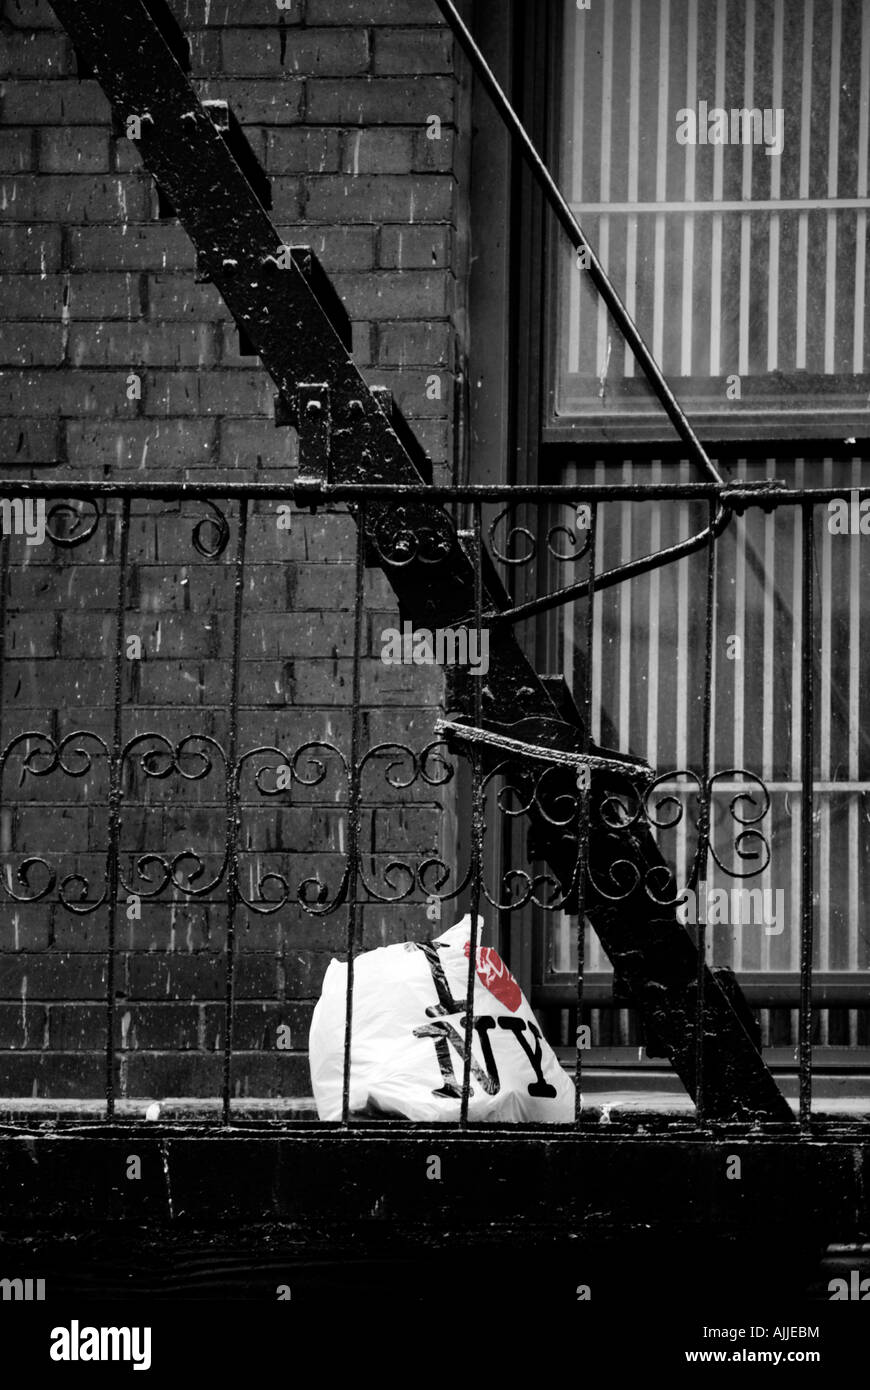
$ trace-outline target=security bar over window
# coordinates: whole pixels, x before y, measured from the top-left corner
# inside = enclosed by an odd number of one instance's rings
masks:
[[[870,5],[861,0],[617,0],[585,10],[565,0],[559,165],[566,195],[658,361],[697,425],[704,420],[713,437],[847,435],[866,433],[869,391],[866,306],[870,152]],[[570,255],[555,249],[554,336],[550,425],[598,434],[625,419],[646,437],[663,438],[659,413],[618,330]]]

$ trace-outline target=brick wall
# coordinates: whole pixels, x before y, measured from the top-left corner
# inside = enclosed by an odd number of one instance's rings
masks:
[[[214,287],[193,282],[193,251],[178,222],[157,219],[157,195],[132,143],[113,134],[108,105],[95,81],[78,79],[75,54],[45,0],[5,0],[0,27],[0,266],[0,475],[137,480],[271,480],[293,477],[295,435],[272,422],[273,385],[256,359],[240,356],[237,334]],[[455,75],[453,44],[430,0],[301,0],[282,11],[274,0],[173,0],[172,8],[191,44],[192,78],[201,96],[227,98],[272,185],[273,220],[287,242],[312,244],[335,283],[354,324],[355,357],[369,381],[390,386],[443,480],[459,465],[453,387],[463,362],[463,144],[454,138],[464,92]],[[80,1098],[102,1095],[108,915],[104,904],[113,674],[120,534],[117,502],[110,502],[89,539],[76,546],[8,541],[2,724],[3,770],[0,848],[7,884],[0,911],[0,1096]],[[214,1096],[220,1091],[227,910],[221,871],[236,509],[225,507],[231,543],[213,560],[197,552],[190,539],[205,506],[133,502],[124,631],[141,639],[142,655],[124,661],[123,740],[147,735],[125,761],[120,868],[139,905],[121,897],[116,926],[116,1075],[120,1097]],[[295,904],[297,884],[318,874],[334,894],[345,866],[346,788],[333,757],[319,784],[277,792],[253,775],[276,757],[249,759],[242,777],[241,889],[254,902],[262,875],[284,874],[292,901],[275,913],[238,912],[235,1094],[256,1097],[306,1095],[308,1022],[327,961],[344,943],[346,912],[310,917]],[[261,503],[251,515],[244,592],[239,751],[270,745],[291,754],[309,739],[330,741],[349,754],[354,526],[347,514],[295,515],[290,533],[277,528],[274,503]],[[379,631],[397,621],[391,591],[377,571],[368,572],[362,742],[428,743],[441,685],[425,669],[381,666]],[[451,853],[451,814],[437,791],[418,782],[405,791],[389,786],[381,765],[369,768],[363,831],[367,873],[382,875],[389,859]],[[417,892],[416,905],[364,907],[362,946],[432,931]],[[52,748],[77,729],[88,733],[66,744],[59,767]],[[426,138],[431,115],[442,121],[440,141]],[[276,1048],[280,1025],[290,1027],[290,1048]],[[433,372],[441,381],[441,399],[425,389]],[[182,747],[190,734],[215,741]]]

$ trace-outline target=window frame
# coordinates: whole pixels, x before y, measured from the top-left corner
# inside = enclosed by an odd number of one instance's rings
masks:
[[[649,394],[650,413],[580,417],[556,413],[558,334],[553,308],[558,301],[564,263],[565,239],[554,218],[549,218],[544,240],[544,282],[542,288],[539,350],[542,367],[540,440],[544,446],[591,446],[603,448],[646,445],[660,458],[662,449],[679,448],[674,431],[657,401]],[[689,391],[692,382],[715,382],[718,378],[668,378],[668,383],[685,409],[691,425],[710,453],[735,453],[742,457],[752,441],[787,450],[811,445],[830,454],[845,448],[845,439],[851,439],[850,449],[870,447],[870,371],[863,374],[865,392],[863,409],[831,411],[825,419],[802,419],[800,410],[787,405],[772,411],[746,408],[692,409]],[[547,72],[552,75],[546,106],[533,137],[560,183],[562,113],[565,96],[563,89],[564,7],[561,1],[557,5],[536,7],[538,12],[526,18],[538,26],[546,25]],[[838,377],[807,373],[801,375],[801,395],[831,391]],[[641,392],[643,376],[639,369],[635,379]]]

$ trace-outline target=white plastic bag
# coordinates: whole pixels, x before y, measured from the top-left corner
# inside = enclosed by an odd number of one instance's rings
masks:
[[[430,943],[399,943],[355,957],[350,1085],[350,1112],[399,1116],[419,1122],[456,1122],[459,1118],[465,1047],[465,1010],[471,918],[467,917]],[[546,1041],[518,984],[494,950],[478,946],[475,988],[469,1120],[497,1123],[524,1122],[565,1123],[574,1117],[574,1087]],[[314,1095],[320,1120],[341,1119],[347,965],[333,959],[326,973],[321,997],[314,1010],[309,1039],[309,1059]]]

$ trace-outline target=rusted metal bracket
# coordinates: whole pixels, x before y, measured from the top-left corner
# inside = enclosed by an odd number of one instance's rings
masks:
[[[284,246],[255,189],[177,62],[171,41],[146,0],[50,0],[83,60],[90,64],[120,121],[132,112],[144,117],[138,144],[144,163],[170,199],[197,252],[198,277],[213,280],[243,334],[277,385],[276,422],[298,425],[302,463],[294,492],[301,505],[317,505],[322,482],[401,485],[430,479],[410,430],[392,402],[370,390],[350,357],[347,316],[311,250]],[[643,1019],[652,1029],[690,1093],[695,1094],[698,1018],[707,1040],[703,1081],[705,1115],[712,1120],[761,1119],[792,1123],[792,1114],[732,1004],[710,971],[699,966],[697,949],[671,908],[652,903],[640,887],[616,903],[588,887],[583,907]],[[546,798],[528,809],[532,841],[562,883],[570,883],[576,858],[576,825],[555,827],[546,807],[575,789],[579,762],[591,768],[593,813],[626,780],[646,776],[642,765],[603,750],[590,750],[583,726],[563,720],[545,680],[534,672],[507,623],[490,626],[489,669],[479,726],[456,723],[444,731],[458,747],[477,741],[492,766],[510,759],[523,768],[542,761],[550,776]],[[381,567],[414,625],[431,629],[466,623],[475,606],[475,563],[447,511],[433,501],[380,499],[364,503],[364,541],[367,559]],[[604,827],[590,829],[590,864],[634,863],[641,883],[650,872],[668,872],[653,838],[643,826]],[[508,605],[491,561],[483,551],[483,609],[496,615]],[[470,684],[455,683],[462,710],[474,709]],[[532,720],[535,738],[517,738],[517,725]],[[697,1007],[698,981],[703,985],[703,1006]]]

